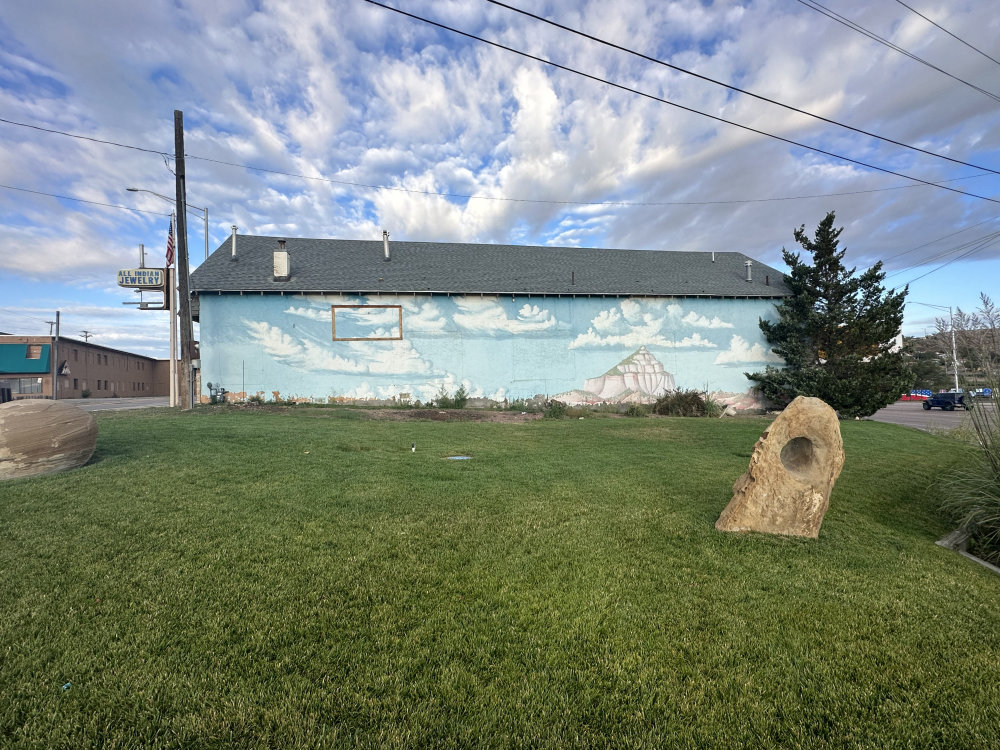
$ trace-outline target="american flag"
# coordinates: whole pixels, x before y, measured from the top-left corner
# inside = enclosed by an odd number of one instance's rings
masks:
[[[174,262],[174,238],[172,218],[168,229],[168,235],[166,251],[166,264],[168,267],[172,267]]]

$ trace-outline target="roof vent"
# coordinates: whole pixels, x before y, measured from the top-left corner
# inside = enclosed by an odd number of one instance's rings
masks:
[[[386,262],[390,261],[389,238],[389,233],[387,230],[383,230],[382,234],[384,249],[384,261]]]
[[[752,260],[748,260],[744,263],[746,270],[746,275],[745,279],[748,283],[752,281]]]
[[[231,260],[236,260],[236,243],[237,229],[238,229],[236,225],[232,225],[231,246]]]
[[[290,278],[290,259],[289,254],[285,249],[285,240],[278,240],[278,250],[273,253],[273,275],[275,281],[288,281]]]

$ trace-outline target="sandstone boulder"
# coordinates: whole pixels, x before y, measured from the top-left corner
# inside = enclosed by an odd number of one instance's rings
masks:
[[[10,402],[0,405],[0,480],[35,476],[53,473],[82,466],[90,459],[96,447],[97,427],[95,418],[90,414],[72,405],[60,401],[32,399]]]
[[[843,466],[844,454],[839,424],[835,411],[820,399],[799,396],[775,420],[754,446],[748,469],[735,483],[733,497],[716,522],[716,529],[724,531],[750,531],[817,538],[834,484]]]

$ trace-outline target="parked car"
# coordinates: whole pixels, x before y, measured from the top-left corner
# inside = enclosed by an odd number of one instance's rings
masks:
[[[947,411],[952,411],[958,406],[968,410],[972,408],[971,402],[967,404],[964,393],[954,392],[945,392],[933,394],[923,402],[923,409],[928,410],[934,407],[938,407]]]

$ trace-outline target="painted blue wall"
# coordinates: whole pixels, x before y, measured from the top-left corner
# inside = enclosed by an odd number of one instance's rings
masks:
[[[773,300],[679,298],[513,297],[484,296],[202,295],[200,299],[202,383],[220,384],[231,391],[324,400],[332,397],[388,399],[403,394],[427,402],[443,389],[451,394],[463,383],[470,395],[501,401],[543,394],[572,402],[611,400],[653,400],[671,375],[675,388],[706,390],[744,407],[760,405],[748,401],[749,382],[742,373],[781,362],[769,349],[759,329],[758,318],[776,319]],[[400,305],[403,325],[400,332],[398,309],[337,310],[337,336],[343,338],[374,337],[394,340],[368,341],[333,341],[333,305]],[[605,394],[621,392],[604,399],[584,388],[606,374]]]

